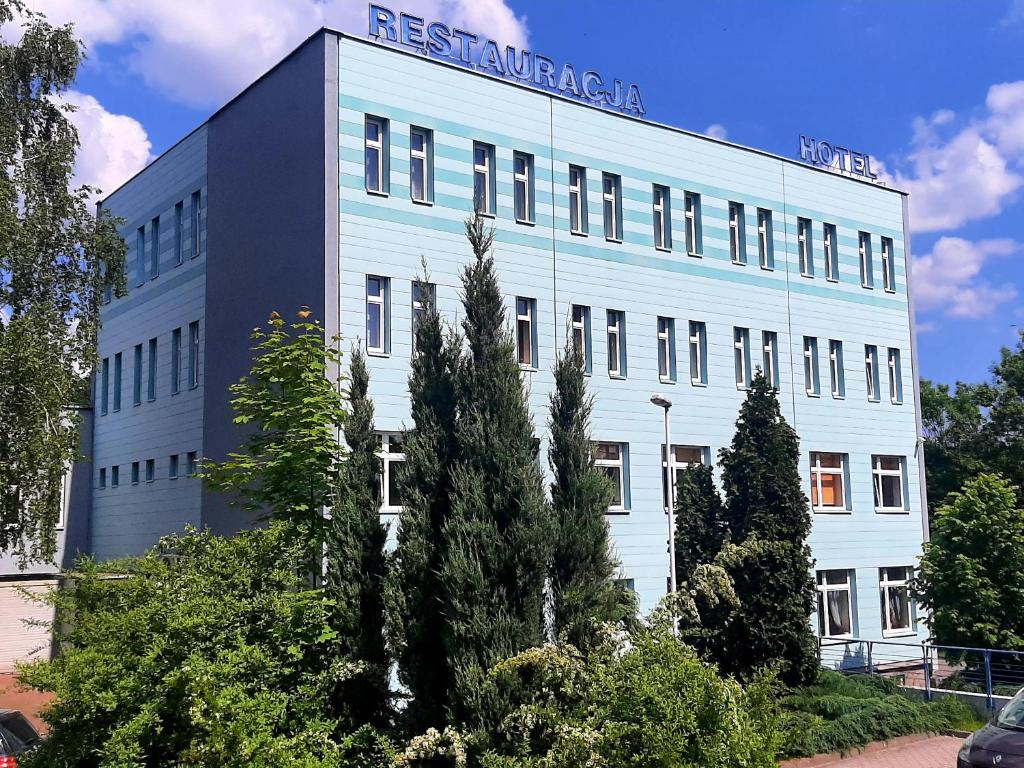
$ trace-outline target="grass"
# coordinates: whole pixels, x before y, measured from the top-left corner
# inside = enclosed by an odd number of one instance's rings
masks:
[[[955,730],[974,730],[983,724],[967,705],[952,698],[946,698],[930,703],[914,699],[902,692],[894,680],[880,676],[857,675],[845,676],[835,672],[823,670],[815,684],[797,690],[782,699],[783,725],[786,735],[781,757],[791,758],[836,752],[845,753],[874,741],[884,740],[911,734]]]

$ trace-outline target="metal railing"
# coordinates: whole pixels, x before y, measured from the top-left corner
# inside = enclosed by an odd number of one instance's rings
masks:
[[[838,637],[823,637],[818,640],[819,660],[822,666],[846,673],[878,674],[897,679],[905,687],[922,689],[927,700],[931,700],[935,690],[984,694],[988,710],[995,710],[995,696],[1011,696],[1024,687],[1024,652],[999,649],[978,648],[885,640]]]

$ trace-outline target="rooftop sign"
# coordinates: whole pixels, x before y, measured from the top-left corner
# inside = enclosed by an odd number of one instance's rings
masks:
[[[502,50],[494,40],[435,21],[427,24],[424,18],[405,13],[397,14],[381,5],[369,4],[369,35],[379,40],[384,39],[418,50],[428,55],[526,84],[555,91],[595,105],[642,116],[646,112],[638,86],[615,78],[609,86],[598,72],[589,69],[579,76],[572,64],[565,63],[559,71],[551,58],[528,51],[519,51],[509,44]]]
[[[869,179],[876,180],[878,175],[871,170],[869,154],[859,152],[825,141],[820,141],[801,134],[799,138],[800,160],[814,165],[827,168],[833,168]]]

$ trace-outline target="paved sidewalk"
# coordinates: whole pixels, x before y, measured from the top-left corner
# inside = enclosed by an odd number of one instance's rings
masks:
[[[828,764],[828,768],[955,768],[957,753],[963,739],[947,736],[939,736],[932,738],[852,757]]]

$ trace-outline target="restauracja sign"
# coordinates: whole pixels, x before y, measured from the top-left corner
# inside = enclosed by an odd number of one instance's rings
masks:
[[[424,18],[405,13],[397,14],[381,5],[369,4],[369,36],[414,48],[436,57],[453,61],[520,82],[553,90],[599,106],[621,110],[641,116],[646,112],[638,86],[615,79],[608,86],[598,72],[589,69],[579,76],[572,64],[566,63],[557,74],[553,59],[528,51],[518,51],[512,46],[505,46],[503,53],[495,41],[436,21],[426,24]]]

